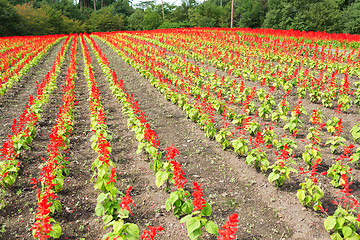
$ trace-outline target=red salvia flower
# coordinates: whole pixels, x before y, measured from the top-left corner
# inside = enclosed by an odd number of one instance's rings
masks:
[[[342,123],[342,119],[339,119],[339,121],[336,127],[335,128],[336,132],[334,134],[335,136],[339,136],[339,133],[341,133],[343,128]]]
[[[108,180],[107,185],[113,182],[114,183],[116,183],[116,178],[115,180],[116,177],[115,168],[112,168],[111,171],[110,177],[109,178],[109,182]]]
[[[135,208],[136,206],[133,201],[130,195],[129,196],[129,192],[132,190],[132,186],[130,186],[128,190],[126,192],[126,196],[121,198],[121,203],[119,205],[121,206],[123,210],[125,209],[129,211],[131,215],[133,215],[130,209],[129,205],[132,204]]]
[[[219,235],[217,239],[220,240],[227,240],[236,239],[236,235],[233,234],[238,230],[237,227],[238,218],[238,214],[236,213],[235,213],[231,216],[229,216],[229,221],[226,221],[224,225],[221,227],[224,229],[219,229]]]
[[[202,191],[204,190],[201,188],[202,184],[198,184],[197,182],[193,182],[194,187],[192,188],[195,190],[192,195],[193,195],[195,199],[194,198],[193,202],[192,202],[195,207],[194,211],[199,210],[201,211],[206,205],[206,201],[203,198],[204,195]]]
[[[179,187],[177,188],[183,188],[184,183],[187,181],[185,177],[182,177],[186,174],[182,171],[181,166],[176,160],[174,160],[169,163],[172,164],[174,169],[173,172],[173,180],[175,181],[174,185],[177,186]]]
[[[163,231],[164,229],[164,228],[160,226],[156,227],[148,226],[149,228],[149,230],[147,230],[145,229],[143,233],[140,237],[141,239],[150,240],[154,240],[154,237],[159,233],[156,231]]]
[[[170,160],[174,159],[175,156],[180,154],[179,153],[179,152],[177,148],[173,147],[173,145],[172,145],[164,150],[168,151],[167,152],[166,154],[167,158],[165,159]]]

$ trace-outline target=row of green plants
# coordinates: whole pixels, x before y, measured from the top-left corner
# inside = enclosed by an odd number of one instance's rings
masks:
[[[33,67],[37,65],[40,60],[44,57],[51,48],[66,37],[57,35],[51,35],[53,36],[37,37],[38,38],[31,37],[27,40],[22,38],[22,42],[15,47],[11,49],[8,54],[4,53],[0,58],[0,97],[2,96],[16,83]]]
[[[48,145],[48,151],[49,155],[47,160],[43,158],[45,164],[38,179],[33,178],[32,183],[36,188],[39,181],[42,187],[38,188],[37,199],[38,209],[37,207],[36,219],[31,228],[34,239],[59,238],[61,235],[61,225],[52,217],[57,213],[62,211],[62,207],[60,201],[56,199],[58,194],[63,188],[65,176],[69,176],[69,169],[66,167],[69,162],[67,155],[69,151],[70,137],[72,133],[73,129],[75,98],[74,89],[77,76],[77,67],[76,63],[77,49],[77,42],[78,36],[75,35],[72,43],[69,66],[66,75],[65,83],[63,88],[62,105],[60,106],[58,115],[52,128]]]
[[[194,192],[191,194],[183,188],[187,180],[179,162],[176,161],[175,156],[180,153],[175,147],[171,146],[165,149],[166,162],[162,160],[164,150],[160,150],[158,137],[155,131],[151,129],[146,116],[139,107],[136,100],[126,92],[123,82],[118,80],[115,71],[109,67],[108,61],[94,40],[90,38],[94,52],[103,71],[106,75],[114,96],[121,102],[124,112],[128,119],[128,126],[134,131],[136,139],[139,141],[138,149],[138,153],[145,150],[151,160],[151,167],[154,171],[156,178],[156,185],[160,187],[165,184],[167,189],[170,190],[170,184],[173,184],[175,188],[171,192],[169,197],[166,202],[165,206],[168,211],[172,211],[180,219],[180,223],[186,223],[189,239],[198,239],[202,234],[202,227],[211,234],[220,235],[217,239],[228,239],[235,231],[238,215],[234,214],[229,217],[229,221],[224,225],[222,230],[209,218],[212,212],[211,205],[207,203],[203,198],[204,194],[200,184],[193,182],[193,188]],[[191,201],[191,195],[195,198]],[[233,226],[229,225],[232,222]]]
[[[10,187],[16,180],[19,169],[21,163],[18,159],[18,157],[24,149],[29,149],[29,145],[32,141],[36,134],[36,128],[35,124],[41,119],[41,114],[48,101],[51,94],[56,89],[56,81],[65,59],[65,55],[69,47],[70,42],[73,37],[71,34],[64,42],[51,70],[50,70],[42,81],[36,85],[37,93],[35,97],[29,94],[29,101],[26,105],[24,111],[19,118],[13,120],[12,129],[12,134],[10,134],[1,149],[0,162],[0,185],[6,188]]]
[[[91,147],[98,155],[94,161],[92,166],[93,176],[91,180],[93,182],[95,180],[94,188],[101,191],[97,198],[97,204],[95,210],[96,215],[102,217],[105,229],[112,226],[112,230],[103,236],[103,239],[109,240],[112,239],[125,239],[134,240],[139,239],[139,229],[137,225],[133,223],[128,223],[125,221],[132,213],[130,209],[130,205],[135,205],[130,195],[131,185],[124,195],[116,186],[117,178],[115,165],[110,156],[112,149],[109,142],[112,139],[105,122],[106,118],[105,112],[100,100],[99,90],[95,79],[89,51],[83,35],[81,35],[81,43],[85,68],[84,72],[89,90],[89,108],[91,119],[91,129],[94,133],[91,139],[92,142]]]

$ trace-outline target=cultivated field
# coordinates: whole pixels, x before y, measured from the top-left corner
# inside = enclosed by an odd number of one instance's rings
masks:
[[[256,29],[170,29],[164,30],[25,37],[0,38],[0,137],[1,141],[0,176],[0,239],[9,239],[105,239],[285,239],[359,239],[360,211],[358,202],[360,191],[360,78],[359,36]]]

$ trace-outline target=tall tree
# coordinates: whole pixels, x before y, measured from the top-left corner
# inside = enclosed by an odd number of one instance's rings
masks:
[[[234,13],[237,18],[239,18],[237,25],[238,27],[249,28],[258,28],[262,26],[265,17],[266,11],[266,5],[265,1],[257,0],[242,0],[238,3]]]
[[[2,37],[4,36],[21,35],[22,31],[21,30],[20,24],[21,20],[20,17],[12,5],[11,6],[7,0],[0,0],[0,23],[1,21],[0,28],[0,36]]]
[[[161,0],[162,8],[162,12],[163,22],[165,22],[165,16],[164,9],[164,5],[163,0]]]
[[[234,0],[232,0],[231,5],[231,28],[233,28],[233,24],[234,14]]]

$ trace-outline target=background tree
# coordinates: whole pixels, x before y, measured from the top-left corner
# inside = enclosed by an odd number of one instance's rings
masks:
[[[143,29],[146,30],[151,30],[156,29],[161,25],[163,21],[158,7],[155,6],[157,5],[152,5],[152,7],[148,7],[145,11],[144,17],[143,20]]]
[[[353,3],[350,5],[344,10],[343,19],[344,32],[346,32],[352,34],[359,34],[360,32],[360,1]]]
[[[134,8],[131,6],[129,1],[127,0],[118,0],[112,3],[112,4],[114,7],[115,12],[120,15],[124,17],[128,17],[129,16],[135,12]]]
[[[241,0],[238,6],[235,10],[235,16],[239,16],[240,21],[237,21],[237,25],[238,27],[247,28],[257,28],[261,27],[264,21],[267,8],[266,3],[266,1],[254,0]]]
[[[49,16],[47,14],[44,10],[45,9],[35,9],[31,3],[26,3],[24,4],[15,6],[15,9],[20,16],[22,21],[21,22],[22,27],[24,35],[45,35],[50,34],[55,32],[55,29],[51,25],[49,20]]]
[[[34,0],[30,3],[25,3],[30,0],[0,0],[0,36],[13,35],[36,35],[80,32],[130,30],[147,30],[159,28],[198,27],[230,27],[231,21],[231,0],[183,0],[179,6],[164,1],[160,4],[156,4],[155,0],[147,0],[135,5],[131,5],[131,0],[80,0],[76,3],[72,0]],[[292,29],[310,31],[318,31],[360,34],[360,0],[234,0],[234,27],[285,29]]]
[[[133,14],[130,15],[127,19],[128,25],[128,29],[131,30],[143,30],[143,22],[145,14],[145,12],[143,9],[139,8],[135,10]]]
[[[22,34],[21,21],[20,17],[17,12],[11,4],[6,0],[0,0],[0,36],[5,36],[20,35]]]
[[[217,6],[208,1],[203,2],[205,3],[200,4],[194,9],[189,10],[189,22],[195,26],[202,27],[218,27],[222,26],[222,17],[224,14],[224,10],[221,6]]]
[[[92,14],[85,24],[86,24],[85,27],[87,32],[98,32],[115,31],[124,30],[125,28],[124,22],[125,24],[124,17],[123,17],[115,13],[114,6],[108,6],[110,7],[105,7],[92,13]]]

